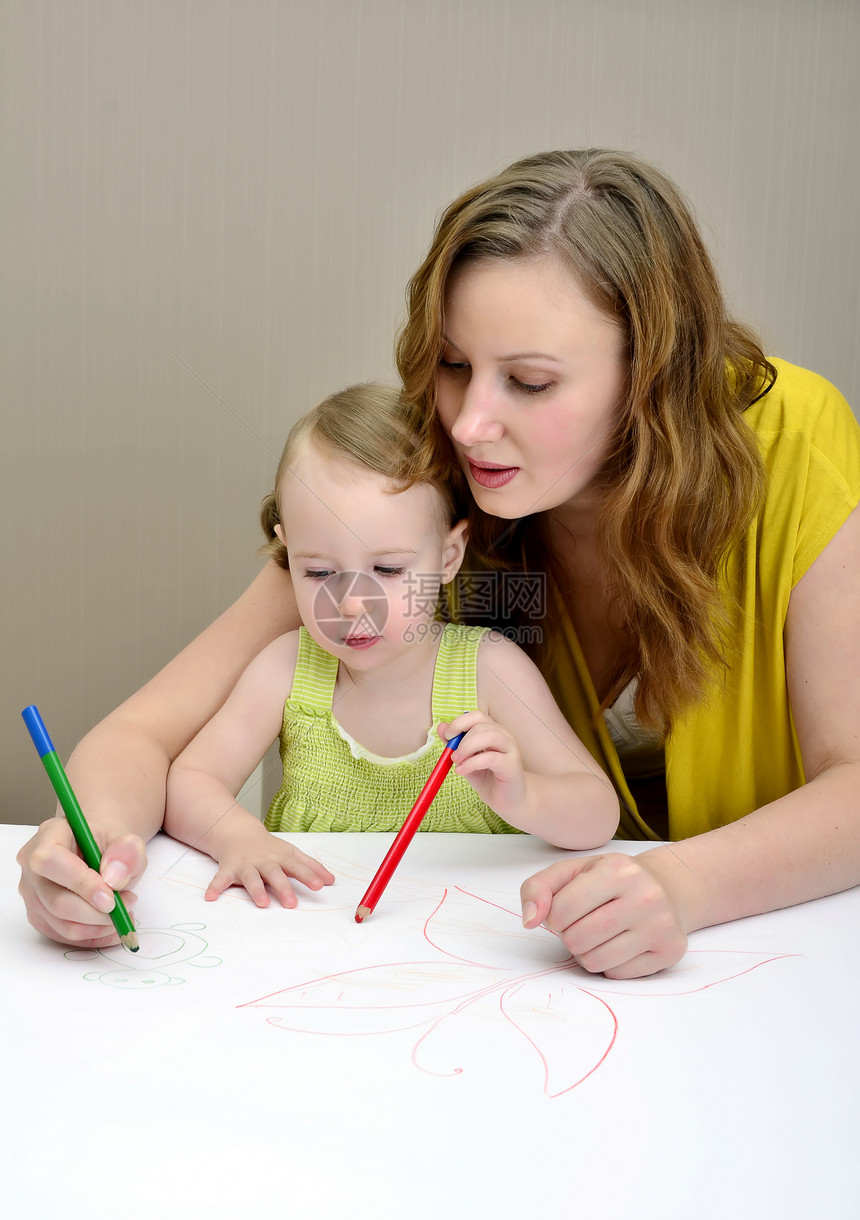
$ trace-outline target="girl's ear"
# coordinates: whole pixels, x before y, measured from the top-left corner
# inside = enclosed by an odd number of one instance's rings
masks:
[[[468,521],[464,519],[457,522],[448,532],[443,543],[442,557],[443,561],[442,578],[442,584],[448,584],[453,580],[460,568],[463,561],[467,540]]]
[[[274,525],[274,531],[278,539],[285,548],[287,546],[281,522]]]

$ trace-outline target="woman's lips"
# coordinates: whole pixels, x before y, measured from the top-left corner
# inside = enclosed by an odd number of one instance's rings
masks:
[[[470,474],[474,481],[483,487],[491,489],[499,488],[510,482],[519,471],[519,467],[505,467],[487,464],[478,464],[467,458]]]

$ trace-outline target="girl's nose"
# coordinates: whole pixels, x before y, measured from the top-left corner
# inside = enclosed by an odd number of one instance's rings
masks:
[[[341,599],[339,606],[340,613],[343,618],[350,619],[355,618],[361,614],[364,608],[362,599],[353,595],[348,594]]]
[[[456,442],[464,447],[470,447],[499,440],[504,433],[504,426],[500,418],[493,394],[488,388],[477,385],[473,379],[462,398],[460,410],[451,428],[451,436]]]

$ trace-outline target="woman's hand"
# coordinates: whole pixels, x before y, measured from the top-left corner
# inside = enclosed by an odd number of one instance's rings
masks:
[[[163,823],[166,778],[170,762],[222,705],[247,664],[274,638],[300,625],[288,573],[270,561],[236,602],[137,693],[107,717],[80,742],[66,764],[67,774],[104,854],[100,876],[87,869],[77,853],[67,822],[59,817],[43,824],[17,856],[22,872],[19,888],[30,922],[37,931],[56,941],[97,948],[118,943],[118,937],[105,911],[113,908],[112,886],[132,885],[146,867],[143,840],[154,835]],[[122,890],[123,899],[131,906],[135,898]],[[137,833],[120,835],[120,829]]]
[[[283,907],[294,908],[297,904],[296,896],[288,878],[292,877],[312,891],[334,883],[335,877],[319,862],[290,844],[271,834],[259,823],[254,820],[237,832],[232,832],[218,856],[219,868],[206,890],[205,899],[212,902],[231,885],[242,885],[258,907],[267,907],[271,902],[266,886],[271,888]]]
[[[103,851],[99,874],[88,868],[79,855],[69,824],[64,818],[56,817],[43,823],[18,853],[17,860],[21,868],[19,891],[24,901],[29,921],[38,932],[58,942],[88,948],[103,948],[120,942],[109,916],[115,904],[114,890],[119,890],[131,915],[137,896],[127,888],[139,878],[146,866],[145,844],[137,835],[127,834],[107,842],[96,826],[91,827]]]
[[[521,888],[524,927],[533,928],[540,925],[557,934],[582,969],[618,980],[646,976],[675,964],[686,952],[687,938],[677,899],[665,878],[649,865],[649,851],[636,856],[610,854],[561,860],[528,879]]]

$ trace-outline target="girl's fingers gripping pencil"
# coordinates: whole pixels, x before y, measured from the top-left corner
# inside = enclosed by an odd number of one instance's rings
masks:
[[[452,753],[459,745],[465,733],[460,733],[448,741],[417,799],[382,862],[355,913],[355,922],[360,923],[373,911],[441,785],[452,764]]]
[[[101,852],[82,811],[36,706],[32,705],[23,710],[21,714],[69,824],[84,861],[92,869],[98,873],[101,861]],[[122,943],[133,952],[139,951],[139,943],[131,918],[119,893],[115,891],[115,906],[109,914]]]

